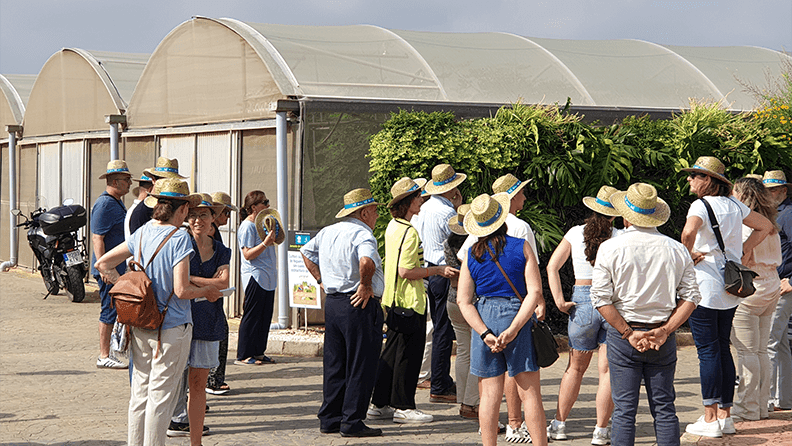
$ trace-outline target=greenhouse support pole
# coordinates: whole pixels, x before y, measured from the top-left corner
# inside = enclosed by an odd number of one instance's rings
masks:
[[[288,274],[288,247],[290,243],[289,230],[289,219],[287,167],[287,111],[276,111],[276,165],[277,199],[279,210],[282,220],[285,237],[285,242],[278,245],[278,296],[279,300],[278,329],[285,329],[288,325],[289,297]]]
[[[105,122],[110,125],[110,160],[115,160],[119,159],[119,152],[118,148],[119,136],[119,125],[126,125],[126,115],[105,115]]]
[[[16,157],[16,139],[17,133],[22,131],[22,126],[16,125],[10,125],[5,127],[9,135],[8,155],[9,165],[9,210],[18,209],[16,184],[17,180]],[[10,247],[10,259],[0,265],[0,271],[6,272],[11,268],[17,266],[18,256],[18,232],[16,226],[16,217],[10,213],[9,225],[10,231],[9,245]]]

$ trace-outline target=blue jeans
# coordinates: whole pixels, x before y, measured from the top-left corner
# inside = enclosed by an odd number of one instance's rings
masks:
[[[772,374],[771,378],[770,401],[777,407],[788,409],[792,407],[792,354],[790,348],[788,329],[789,320],[792,313],[792,293],[788,293],[781,296],[774,311],[768,347],[768,353],[770,358]]]
[[[700,382],[702,391],[703,405],[707,406],[717,403],[722,408],[732,407],[733,401],[736,371],[730,349],[730,338],[733,320],[736,309],[718,310],[698,306],[693,312],[688,320],[697,350],[700,367]]]
[[[607,336],[607,354],[614,407],[612,418],[611,444],[621,446],[634,444],[636,427],[635,420],[640,394],[640,386],[643,379],[647,395],[650,409],[653,418],[656,439],[659,446],[680,444],[680,428],[674,404],[675,399],[674,380],[677,359],[675,333],[672,333],[658,351],[650,350],[642,353],[637,350],[614,329],[609,326]]]
[[[445,395],[453,390],[454,382],[450,375],[451,359],[451,353],[455,336],[452,325],[447,313],[447,301],[450,283],[449,279],[436,275],[428,277],[428,285],[427,292],[431,309],[431,317],[433,324],[431,370],[431,394]]]

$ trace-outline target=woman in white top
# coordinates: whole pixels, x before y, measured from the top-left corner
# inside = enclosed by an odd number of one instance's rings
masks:
[[[695,266],[696,278],[702,298],[698,306],[688,320],[698,353],[704,413],[696,422],[685,427],[688,433],[711,437],[721,437],[723,433],[735,433],[731,417],[736,373],[730,350],[730,340],[733,318],[741,298],[726,292],[724,278],[725,263],[727,259],[745,264],[753,257],[753,250],[773,229],[772,223],[759,213],[752,211],[741,202],[731,196],[731,182],[724,176],[725,166],[715,157],[700,157],[692,167],[683,170],[689,172],[687,179],[691,192],[701,198],[691,204],[680,240],[689,250]],[[725,246],[725,254],[719,247],[703,199],[713,208]],[[742,224],[754,230],[750,236],[742,242]]]
[[[618,234],[618,230],[612,226],[612,222],[619,214],[607,199],[618,190],[609,186],[602,186],[596,197],[585,197],[582,202],[594,212],[585,221],[584,225],[575,226],[568,231],[550,258],[547,268],[549,286],[556,305],[563,313],[569,314],[568,335],[571,348],[568,365],[560,384],[556,415],[547,428],[549,437],[558,440],[566,439],[565,422],[578,396],[583,376],[589,365],[595,350],[599,347],[598,363],[599,383],[596,399],[597,420],[591,443],[597,445],[609,444],[608,424],[613,410],[605,341],[608,325],[598,311],[594,310],[589,296],[594,262],[599,245],[604,241]],[[571,255],[575,277],[575,282],[571,303],[564,300],[559,272]]]
[[[751,178],[741,178],[735,182],[733,192],[735,197],[751,209],[761,214],[774,224],[774,229],[766,238],[753,249],[753,259],[745,264],[760,275],[753,280],[757,291],[740,302],[735,313],[731,340],[737,351],[739,384],[735,398],[733,414],[747,420],[756,420],[768,418],[768,401],[770,394],[771,366],[767,348],[769,341],[773,313],[780,295],[780,280],[777,269],[782,260],[781,241],[776,221],[777,209],[761,181]],[[753,230],[743,224],[743,240],[747,239]]]

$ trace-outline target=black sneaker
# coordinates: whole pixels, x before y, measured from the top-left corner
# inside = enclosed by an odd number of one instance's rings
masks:
[[[171,421],[166,433],[168,437],[185,437],[189,436],[190,432],[189,423],[179,423]],[[210,430],[208,426],[204,425],[203,428],[203,435],[207,435]]]
[[[372,428],[364,425],[364,428],[358,431],[350,433],[346,433],[342,431],[340,433],[342,437],[369,437],[382,436],[382,430],[377,428]]]

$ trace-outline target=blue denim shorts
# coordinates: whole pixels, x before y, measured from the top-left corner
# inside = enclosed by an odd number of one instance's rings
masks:
[[[99,292],[101,300],[100,322],[105,324],[112,325],[116,322],[117,314],[115,307],[112,304],[112,300],[109,294],[113,284],[106,284],[101,280],[101,276],[98,275],[94,277],[99,287]]]
[[[577,304],[570,309],[570,313],[568,327],[568,334],[570,346],[576,350],[586,352],[596,350],[599,344],[606,343],[607,330],[610,326],[598,311],[593,308],[590,297],[590,290],[591,286],[587,285],[583,286],[575,285],[573,289],[572,301]]]
[[[513,341],[509,343],[503,351],[498,353],[493,353],[481,339],[477,332],[471,338],[471,348],[470,371],[473,375],[484,378],[497,377],[508,371],[510,377],[526,371],[538,371],[530,326],[535,317],[534,315],[520,331]],[[510,298],[500,297],[480,297],[476,305],[478,311],[485,324],[497,336],[508,328],[521,306],[521,301],[515,297]]]
[[[189,367],[194,368],[209,369],[214,368],[219,366],[219,345],[220,341],[210,341],[198,340],[192,339],[188,363]]]

